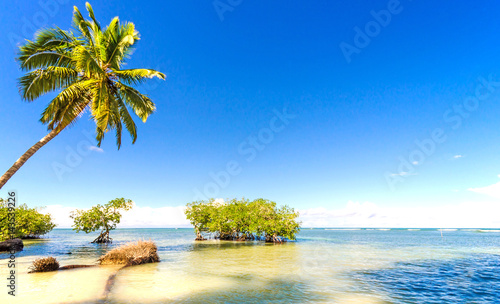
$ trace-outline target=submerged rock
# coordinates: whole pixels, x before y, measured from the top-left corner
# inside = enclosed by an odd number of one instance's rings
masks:
[[[0,252],[9,251],[22,251],[24,246],[22,240],[17,238],[18,239],[14,239],[3,241],[5,242],[0,242]]]

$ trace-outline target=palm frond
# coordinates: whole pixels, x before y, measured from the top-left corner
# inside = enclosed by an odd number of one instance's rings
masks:
[[[86,22],[90,30],[89,32],[93,42],[93,44],[90,48],[96,59],[99,63],[103,62],[103,57],[102,50],[105,49],[106,45],[102,38],[103,36],[101,31],[101,27],[99,23],[96,19],[94,15],[93,10],[90,4],[86,1],[86,6],[89,16],[92,19]]]
[[[75,5],[74,7],[73,18],[72,22],[74,27],[86,40],[88,42],[93,46],[93,43],[92,38],[90,32],[89,25],[88,21],[84,19],[84,18],[77,7]]]
[[[121,114],[120,114],[118,101],[116,97],[116,94],[112,94],[112,96],[110,96],[110,100],[112,104],[111,109],[111,118],[109,121],[109,129],[115,129],[116,144],[118,149],[120,149],[121,145],[122,133],[122,121]]]
[[[102,60],[102,62],[108,62],[108,57],[110,53],[109,49],[111,45],[115,45],[118,38],[117,39],[118,33],[119,19],[118,17],[114,17],[111,21],[109,25],[102,31],[102,39],[103,43],[101,43],[100,56]]]
[[[96,128],[96,136],[97,146],[100,147],[103,139],[104,139],[105,133],[104,131],[98,128]]]
[[[89,2],[86,2],[86,7],[89,14],[89,16],[92,20],[93,21],[93,25],[92,28],[95,28],[99,30],[100,32],[101,28],[99,23],[96,19],[94,15],[94,13],[92,7]]]
[[[112,71],[117,75],[120,80],[124,81],[128,84],[138,84],[143,82],[147,79],[152,79],[153,77],[157,77],[160,79],[165,80],[165,75],[162,73],[155,70],[149,69],[129,69],[125,70]]]
[[[75,118],[82,114],[86,106],[91,103],[92,97],[90,94],[91,90],[95,85],[96,81],[94,80],[87,80],[72,84],[60,92],[49,104],[44,110],[40,119],[41,123],[48,124],[49,131],[57,127],[61,127],[69,125],[75,122]]]
[[[32,101],[41,96],[52,91],[66,87],[75,82],[78,78],[78,72],[71,68],[52,66],[47,67],[49,68],[35,70],[26,74],[19,79],[19,90],[24,100]]]
[[[117,149],[119,150],[121,147],[122,129],[122,123],[118,116],[117,120],[113,120],[114,124],[116,141]]]
[[[156,108],[154,104],[149,97],[140,93],[140,92],[135,89],[120,82],[115,82],[118,88],[118,93],[125,102],[143,122],[146,122],[147,118],[154,112]]]
[[[62,52],[52,51],[44,51],[35,53],[28,57],[20,60],[21,64],[21,69],[25,70],[29,70],[51,66],[66,67],[74,67],[74,61],[70,54]]]
[[[93,100],[91,109],[92,113],[92,117],[94,120],[98,129],[102,130],[104,132],[108,132],[108,126],[111,114],[111,108],[110,103],[112,102],[112,98],[111,93],[106,80],[100,80],[93,93],[94,98]]]
[[[52,124],[52,128],[60,127],[60,128],[72,125],[76,123],[77,119],[81,117],[84,113],[86,109],[91,101],[85,94],[82,98],[74,100],[68,103],[66,107],[62,109],[58,115],[60,119],[57,124]]]
[[[34,40],[35,41],[27,41],[24,45],[20,47],[19,53],[16,59],[22,64],[21,68],[26,69],[26,61],[35,54],[45,52],[49,52],[63,54],[76,45],[80,43],[80,41],[74,37],[72,33],[56,28],[49,28],[38,31]]]
[[[115,94],[115,96],[118,106],[121,119],[125,125],[126,128],[132,138],[132,143],[133,145],[136,141],[137,137],[137,129],[136,125],[128,111],[126,104],[123,101],[119,94]]]
[[[82,71],[86,77],[90,78],[95,77],[100,77],[104,76],[104,72],[94,55],[86,48],[83,46],[78,46],[73,49],[72,57],[75,62],[75,67],[78,71]]]
[[[114,70],[119,70],[122,63],[123,59],[125,59],[130,50],[130,46],[132,46],[135,42],[135,41],[140,39],[137,31],[135,31],[135,25],[132,23],[126,23],[122,25],[118,25],[116,31],[115,36],[108,46],[107,64],[109,64]]]

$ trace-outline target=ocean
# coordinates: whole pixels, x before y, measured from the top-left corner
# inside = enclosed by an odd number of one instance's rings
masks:
[[[114,243],[107,245],[90,244],[96,234],[76,233],[69,229],[55,229],[42,240],[25,241],[25,250],[16,254],[16,297],[8,295],[8,254],[0,254],[0,274],[4,284],[0,284],[0,303],[242,303],[500,303],[500,230],[481,229],[302,229],[296,241],[283,244],[267,244],[260,242],[194,241],[195,235],[192,229],[118,229],[110,233]],[[104,297],[105,284],[109,276],[117,271],[117,266],[104,266],[43,273],[27,274],[28,268],[33,260],[39,257],[55,256],[62,266],[74,264],[96,264],[97,258],[111,248],[138,239],[152,240],[157,244],[161,262],[130,267],[120,270],[109,293]]]

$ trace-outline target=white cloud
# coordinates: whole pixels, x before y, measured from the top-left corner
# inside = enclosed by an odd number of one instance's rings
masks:
[[[73,223],[72,219],[70,217],[69,219],[70,212],[78,208],[76,208],[59,205],[48,205],[43,210],[42,208],[41,213],[49,213],[51,214],[54,221],[58,228],[70,228]]]
[[[465,157],[462,155],[457,154],[459,155],[455,155],[454,154],[453,159],[457,159]]]
[[[470,188],[467,190],[474,192],[487,195],[496,198],[500,198],[500,182],[497,183],[489,186],[477,188]]]
[[[224,199],[220,198],[216,198],[218,199],[214,199],[214,203],[217,204],[223,204],[224,203]]]
[[[179,227],[177,228],[186,227],[192,227],[186,218],[184,212],[186,208],[185,206],[151,208],[153,207],[141,207],[134,205],[133,209],[124,213],[120,224],[119,225],[120,228],[127,228],[150,227],[158,228]]]
[[[89,149],[90,150],[92,151],[101,153],[105,151],[101,148],[96,146],[90,146]]]
[[[355,202],[348,202],[344,208],[338,209],[315,208],[300,210],[300,219],[303,223],[302,227],[356,227],[427,228],[472,228],[476,227],[491,228],[498,228],[500,225],[500,219],[497,214],[500,214],[500,204],[496,203],[475,203],[471,202],[462,204],[438,206],[434,207],[381,207],[373,203],[367,202],[363,203]]]
[[[157,208],[136,206],[135,202],[133,208],[130,210],[122,213],[122,218],[118,228],[144,228],[149,227],[154,228],[185,227],[191,227],[184,214],[185,206],[171,207],[161,207]],[[44,213],[51,213],[58,228],[70,228],[73,223],[72,219],[69,216],[71,211],[78,209],[79,208],[69,207],[58,205],[50,205],[41,211]]]

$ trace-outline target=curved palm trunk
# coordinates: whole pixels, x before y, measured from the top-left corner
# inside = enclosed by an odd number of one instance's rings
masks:
[[[0,190],[11,177],[19,170],[22,165],[42,147],[46,144],[61,132],[65,128],[57,128],[53,130],[48,134],[44,137],[24,153],[2,176],[0,179]]]

